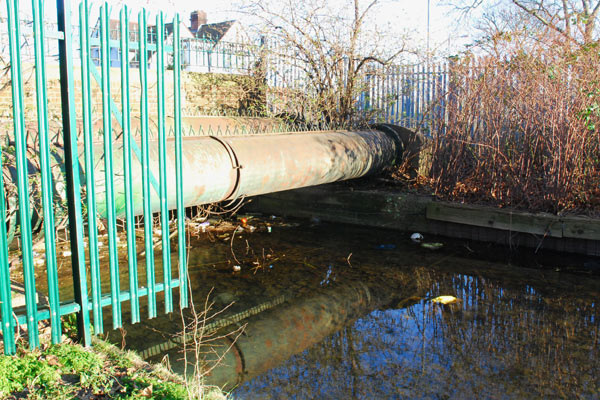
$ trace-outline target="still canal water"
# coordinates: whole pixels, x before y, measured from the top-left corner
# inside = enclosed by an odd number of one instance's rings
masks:
[[[549,398],[600,398],[599,310],[600,280],[594,259],[521,257],[503,248],[426,236],[425,241],[443,242],[442,249],[432,250],[410,241],[409,234],[322,223],[291,224],[278,222],[267,232],[265,223],[253,222],[258,228],[254,233],[238,232],[235,237],[205,233],[194,243],[190,258],[190,273],[197,313],[210,304],[210,313],[219,313],[207,321],[200,319],[200,325],[227,325],[218,332],[204,338],[210,343],[198,350],[207,357],[222,360],[206,377],[207,382],[233,389],[232,399],[328,399]],[[167,333],[181,330],[181,316],[150,320],[127,328],[127,345],[143,352],[169,338]],[[173,370],[185,372],[181,348],[167,349],[149,358],[157,361],[168,355]],[[443,294],[457,297],[455,304],[442,305],[431,300]],[[188,373],[194,363],[195,352],[187,348]],[[589,268],[572,272],[585,264]]]

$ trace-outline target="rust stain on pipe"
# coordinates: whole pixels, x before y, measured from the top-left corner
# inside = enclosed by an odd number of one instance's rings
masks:
[[[390,134],[376,130],[342,131],[246,136],[216,137],[183,137],[183,171],[184,201],[185,207],[235,199],[244,196],[251,196],[357,178],[380,171],[393,163],[397,156],[397,142]],[[113,158],[115,173],[116,209],[119,216],[124,216],[123,162],[121,146],[116,143]],[[167,170],[168,204],[170,210],[176,206],[174,141],[171,137],[167,144]],[[134,214],[142,214],[142,191],[141,168],[136,165],[133,169]],[[150,153],[150,170],[154,176],[158,176],[158,146],[152,141]],[[103,202],[104,179],[97,179],[96,184],[99,213],[104,214],[106,206]],[[152,211],[159,211],[159,197],[152,193]],[[102,160],[96,163],[96,176],[102,177],[104,166]],[[101,160],[98,148],[97,160]]]

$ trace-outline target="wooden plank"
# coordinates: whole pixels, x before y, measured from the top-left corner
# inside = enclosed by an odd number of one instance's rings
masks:
[[[451,203],[433,202],[427,206],[426,215],[428,219],[470,225],[485,227],[509,231],[542,235],[559,238],[563,237],[562,222],[557,216],[546,214],[533,214],[521,212],[468,205]]]
[[[583,217],[563,217],[563,237],[574,238],[579,239],[600,240],[600,220]]]

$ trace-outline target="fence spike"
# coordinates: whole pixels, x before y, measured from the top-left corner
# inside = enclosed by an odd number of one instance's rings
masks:
[[[129,90],[130,86],[129,63],[129,15],[127,6],[125,4],[120,11],[120,33],[121,39],[120,43],[121,57],[121,99],[123,122],[122,126],[123,130],[123,168],[125,193],[126,228],[129,287],[131,310],[131,322],[136,323],[140,321],[140,315],[138,291],[138,274],[136,246],[134,205],[132,179],[132,142],[130,112],[130,99]]]
[[[166,149],[167,145],[165,127],[166,123],[165,118],[165,87],[164,83],[165,79],[164,74],[165,67],[164,54],[164,15],[161,10],[156,17],[157,37],[157,75],[158,121],[159,161],[160,213],[162,240],[162,256],[165,312],[169,313],[173,311],[173,306],[171,280],[171,269],[169,215],[167,199],[167,170]]]
[[[109,263],[113,330],[122,326],[120,294],[120,278],[117,241],[115,197],[113,166],[113,140],[110,81],[110,7],[106,1],[101,8],[101,48],[102,70],[102,106],[104,138],[104,167],[107,227],[108,233]]]

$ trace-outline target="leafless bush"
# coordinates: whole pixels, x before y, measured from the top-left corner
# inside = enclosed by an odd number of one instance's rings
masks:
[[[559,46],[553,47],[526,48],[506,40],[507,45],[502,51],[476,60],[468,59],[453,63],[446,106],[447,118],[434,132],[431,178],[437,194],[461,200],[492,202],[499,205],[558,213],[570,210],[600,211],[600,72],[597,67],[600,61],[600,56],[595,46],[582,47],[571,51]]]

